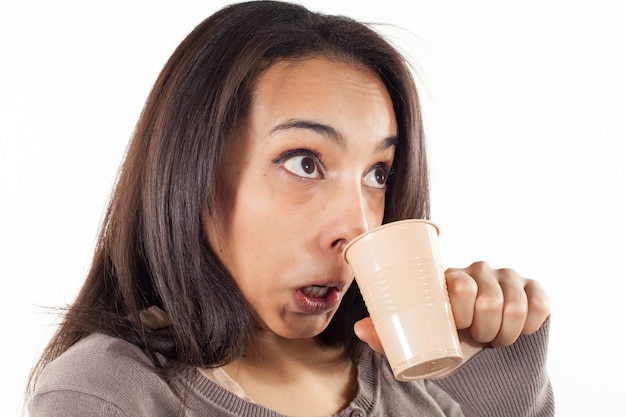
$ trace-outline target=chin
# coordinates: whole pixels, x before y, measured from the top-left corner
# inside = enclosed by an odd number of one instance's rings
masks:
[[[324,331],[328,326],[332,318],[332,314],[329,314],[323,318],[319,317],[309,317],[295,321],[292,321],[283,325],[281,331],[275,333],[282,337],[289,339],[303,339],[314,338]]]

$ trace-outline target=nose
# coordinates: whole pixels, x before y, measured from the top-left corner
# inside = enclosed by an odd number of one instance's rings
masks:
[[[326,223],[324,232],[322,234],[322,246],[333,251],[341,253],[346,245],[353,239],[373,227],[375,222],[382,222],[382,214],[378,217],[363,191],[360,183],[358,187],[343,188],[332,194],[333,198],[329,200],[330,204],[326,208],[328,222]]]

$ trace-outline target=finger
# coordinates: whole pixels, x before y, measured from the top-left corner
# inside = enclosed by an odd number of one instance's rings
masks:
[[[504,296],[497,278],[496,272],[484,263],[479,263],[472,266],[471,276],[476,281],[478,288],[477,296],[474,308],[474,319],[469,331],[476,341],[483,343],[488,343],[495,339],[500,331],[502,323],[502,312],[504,300]]]
[[[470,334],[468,329],[462,329],[458,331],[459,339],[464,362],[468,360],[481,351],[490,344],[487,343],[480,343],[475,340]]]
[[[525,289],[525,284],[527,280],[522,278],[513,271],[506,269],[498,270],[499,281],[503,296],[502,321],[500,330],[496,338],[492,341],[492,345],[497,346],[503,346],[512,344],[519,337],[523,330],[527,320],[528,312],[528,301]]]
[[[476,282],[466,273],[463,270],[451,268],[445,271],[446,284],[454,318],[457,329],[466,329],[472,324],[474,317],[474,304],[476,299],[478,288]]]
[[[367,317],[363,319],[358,321],[354,324],[354,331],[357,337],[358,337],[365,342],[374,350],[380,353],[384,354],[384,350],[373,325],[373,323],[370,317]]]
[[[535,332],[541,327],[548,317],[550,313],[550,301],[548,295],[540,284],[536,281],[532,280],[528,280],[525,286],[525,290],[528,300],[528,312],[526,322],[522,330],[522,333],[527,335]]]

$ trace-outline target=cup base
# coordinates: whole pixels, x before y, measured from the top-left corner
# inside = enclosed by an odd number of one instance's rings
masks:
[[[434,377],[453,370],[461,364],[463,360],[462,354],[459,350],[453,349],[448,349],[418,356],[407,360],[396,366],[393,370],[396,380],[405,382]]]

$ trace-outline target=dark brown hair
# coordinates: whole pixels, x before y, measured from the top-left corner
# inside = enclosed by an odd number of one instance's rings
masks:
[[[253,83],[260,70],[279,60],[324,56],[366,66],[376,73],[385,84],[393,102],[399,130],[399,141],[386,197],[385,222],[409,218],[429,218],[429,193],[423,133],[417,92],[409,67],[398,51],[369,26],[344,17],[314,13],[301,6],[277,1],[253,1],[225,7],[198,25],[177,48],[160,74],[148,98],[127,151],[100,233],[92,264],[85,283],[33,371],[32,383],[44,366],[88,334],[98,332],[120,337],[144,348],[159,367],[157,352],[183,366],[216,366],[229,362],[241,354],[251,334],[251,317],[243,297],[210,248],[204,234],[203,223],[207,213],[219,207],[220,171],[223,156],[232,143],[231,132],[246,115]],[[354,283],[345,296],[338,311],[321,338],[330,344],[341,343],[352,349],[358,344],[352,328],[354,322],[368,314],[357,287]],[[166,331],[148,328],[140,321],[140,311],[154,305],[168,313],[170,325]]]

